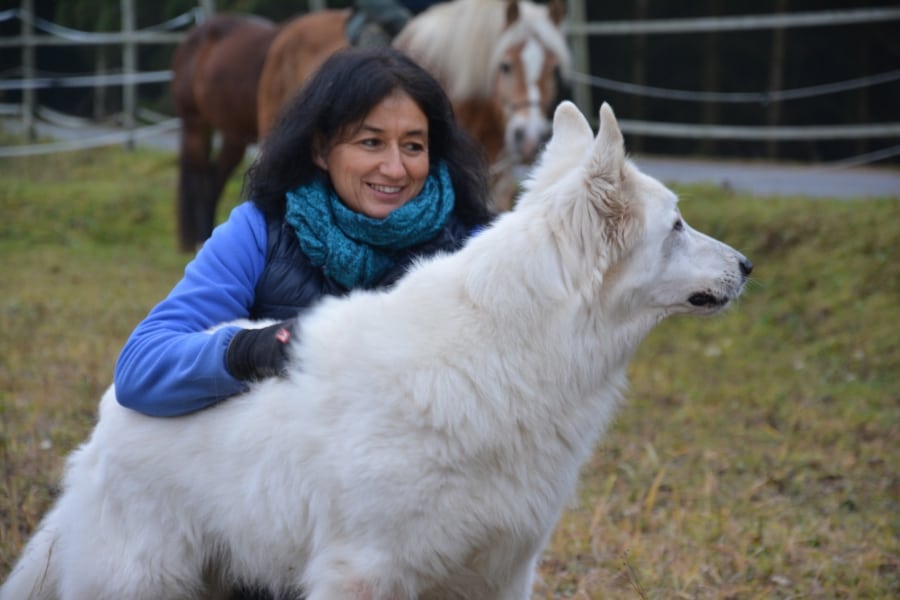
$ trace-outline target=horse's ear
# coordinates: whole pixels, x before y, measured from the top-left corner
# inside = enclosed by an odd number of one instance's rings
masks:
[[[551,21],[558,26],[561,25],[566,14],[566,0],[550,0],[548,7],[548,15]]]
[[[506,10],[506,25],[509,26],[516,22],[519,18],[520,14],[518,2],[517,0],[508,0]]]

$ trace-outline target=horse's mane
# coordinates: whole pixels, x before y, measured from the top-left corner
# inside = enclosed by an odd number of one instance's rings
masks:
[[[569,50],[563,33],[549,18],[546,6],[526,0],[519,0],[519,17],[514,26],[506,29],[506,2],[499,0],[457,0],[433,6],[410,21],[395,40],[394,45],[429,70],[444,86],[451,99],[483,98],[491,95],[494,74],[505,47],[529,37],[537,37],[559,60],[563,77],[568,78],[571,62]]]

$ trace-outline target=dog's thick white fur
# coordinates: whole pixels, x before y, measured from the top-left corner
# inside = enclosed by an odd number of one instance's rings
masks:
[[[739,252],[690,228],[681,218],[674,193],[627,161],[620,131],[610,106],[602,106],[598,136],[573,104],[565,102],[555,112],[552,137],[517,206],[455,254],[423,260],[389,292],[357,292],[346,298],[327,300],[301,320],[289,378],[265,381],[247,393],[192,416],[166,419],[146,417],[117,405],[112,388],[101,401],[99,422],[90,440],[69,458],[63,494],[42,523],[1,592],[2,600],[166,600],[213,597],[237,580],[268,586],[274,593],[311,600],[529,599],[535,564],[575,486],[579,470],[615,410],[626,383],[626,366],[641,339],[668,314],[715,312],[739,295],[751,266]]]

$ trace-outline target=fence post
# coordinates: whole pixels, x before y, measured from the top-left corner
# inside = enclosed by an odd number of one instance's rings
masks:
[[[136,60],[136,51],[134,38],[135,28],[134,0],[121,0],[122,24],[122,30],[124,37],[122,62],[124,75],[123,90],[123,102],[124,124],[128,134],[125,146],[129,149],[134,149],[134,137],[136,102],[135,86]]]
[[[33,5],[33,0],[22,0],[22,5],[20,18],[23,42],[22,49],[23,79],[26,83],[22,96],[22,113],[23,127],[26,137],[30,141],[36,141],[36,132],[34,120],[35,110],[35,89],[29,85],[35,77],[35,44],[33,36],[33,24],[34,20]]]
[[[646,34],[641,33],[633,35],[632,52],[632,63],[631,74],[632,80],[636,85],[645,86],[647,82],[647,67],[648,43]],[[643,120],[645,116],[645,105],[643,96],[636,96],[629,107],[633,118]],[[642,21],[647,19],[648,7],[648,0],[636,0],[634,10],[635,20]],[[635,136],[630,144],[630,148],[634,152],[639,153],[643,150],[644,140],[643,136]]]
[[[207,19],[212,16],[213,16],[216,10],[215,5],[215,0],[198,0],[198,6],[200,7],[203,14],[203,20]]]
[[[573,53],[573,62],[572,67],[573,71],[583,73],[591,73],[588,49],[587,33],[579,33],[570,37]],[[573,86],[573,99],[576,105],[586,114],[594,114],[591,89],[588,84],[583,82],[576,82]],[[570,21],[580,24],[587,22],[584,0],[568,0],[567,11]]]
[[[99,80],[93,87],[93,118],[98,121],[106,115],[106,92],[107,86],[99,82]],[[105,75],[108,71],[107,64],[107,50],[105,46],[99,46],[96,48],[95,65],[95,75],[99,78]]]
[[[771,45],[769,80],[769,90],[778,90],[782,88],[784,63],[786,28],[777,26],[773,28],[773,35]],[[767,125],[772,127],[778,124],[781,118],[781,103],[773,102],[766,107],[766,117]],[[766,144],[768,158],[777,159],[779,147],[776,139],[769,139]],[[788,0],[776,0],[775,12],[779,15],[785,14],[788,9]]]
[[[720,36],[718,31],[712,31],[704,34],[703,45],[705,56],[703,68],[703,89],[709,92],[720,90]],[[701,107],[702,123],[706,125],[715,125],[720,119],[720,104],[716,102],[704,102]],[[700,153],[708,156],[716,156],[719,141],[708,137],[700,140]],[[706,6],[709,14],[714,15],[721,14],[721,0],[706,0]]]

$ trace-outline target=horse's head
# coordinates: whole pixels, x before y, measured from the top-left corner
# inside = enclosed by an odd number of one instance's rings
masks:
[[[552,0],[546,6],[526,1],[508,0],[506,8],[506,26],[498,41],[492,60],[495,81],[494,98],[502,110],[505,122],[505,147],[511,159],[531,164],[550,134],[550,116],[559,98],[559,83],[568,77],[570,66],[570,53],[561,28],[565,10],[565,0]]]

